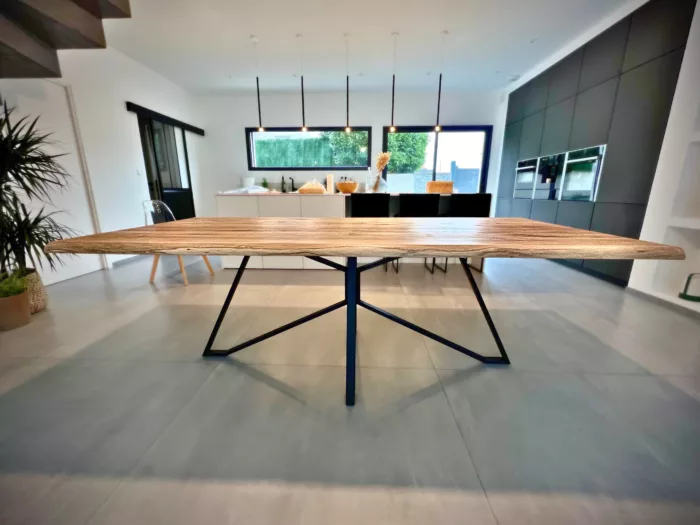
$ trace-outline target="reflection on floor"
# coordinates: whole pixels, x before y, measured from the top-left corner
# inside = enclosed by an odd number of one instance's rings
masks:
[[[108,272],[99,272],[50,287],[50,310],[35,316],[30,326],[0,335],[0,524],[11,524],[374,523],[427,524],[700,523],[700,322],[592,278],[546,261],[488,260],[485,273],[477,278],[513,363],[510,367],[487,367],[362,309],[358,320],[358,406],[344,407],[344,309],[219,361],[199,357],[234,273],[219,270],[213,279],[194,257],[189,268],[190,287],[182,287],[176,263],[166,261],[154,287],[147,284],[150,261],[144,259]],[[363,275],[363,298],[486,355],[497,351],[460,267],[452,265],[448,273],[431,275],[419,265],[403,264],[399,276],[378,268]],[[247,271],[216,344],[221,349],[343,298],[342,275],[335,271]]]

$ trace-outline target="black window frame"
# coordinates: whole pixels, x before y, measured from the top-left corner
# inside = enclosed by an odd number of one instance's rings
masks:
[[[435,132],[435,126],[396,126],[396,131],[390,131],[390,126],[383,126],[382,147],[382,151],[388,151],[388,135],[394,133],[422,133],[429,132],[436,133],[434,160],[432,176],[432,181],[436,180],[437,151],[439,143],[439,137],[442,133],[457,132],[485,132],[484,147],[482,161],[481,175],[478,193],[486,193],[492,141],[493,129],[493,125],[450,125],[448,126],[440,126],[440,132]],[[388,167],[383,170],[383,179],[387,179]]]
[[[245,127],[245,134],[248,168],[249,171],[365,171],[371,167],[372,157],[372,126],[352,126],[352,132],[368,132],[368,147],[367,164],[363,166],[353,167],[318,166],[314,167],[253,167],[252,146],[252,133],[260,131],[258,127]],[[345,126],[329,127],[307,127],[307,132],[335,132],[340,131],[345,132]],[[305,133],[299,127],[265,127],[263,132],[294,132]]]

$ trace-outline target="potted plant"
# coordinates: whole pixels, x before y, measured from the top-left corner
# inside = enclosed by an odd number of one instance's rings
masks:
[[[12,110],[3,102],[0,114],[0,274],[7,280],[15,276],[26,284],[32,314],[46,307],[46,292],[36,269],[43,266],[46,261],[52,270],[60,260],[53,254],[44,254],[44,248],[49,242],[71,235],[71,230],[58,224],[54,219],[54,212],[46,212],[43,206],[37,211],[30,211],[24,203],[28,201],[37,201],[41,204],[51,204],[51,192],[66,189],[70,176],[56,159],[63,155],[46,153],[45,149],[51,145],[50,135],[39,131],[37,127],[38,118],[22,117],[11,123]]]
[[[26,287],[26,278],[21,276],[16,272],[10,275],[6,274],[0,275],[0,331],[5,331],[25,325],[29,323],[31,314],[29,304],[29,298]]]

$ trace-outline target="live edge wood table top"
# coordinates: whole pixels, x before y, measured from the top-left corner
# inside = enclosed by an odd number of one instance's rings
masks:
[[[685,259],[685,254],[681,248],[519,218],[195,218],[179,221],[55,241],[46,246],[46,252],[83,254],[92,253],[117,254],[282,255],[298,256],[397,257],[423,256],[452,257],[568,258],[589,259]]]

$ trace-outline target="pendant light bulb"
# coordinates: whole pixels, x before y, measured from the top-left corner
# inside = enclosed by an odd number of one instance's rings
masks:
[[[305,126],[304,125],[301,129],[302,132],[307,132],[308,130],[309,129]]]
[[[352,131],[351,127],[347,126],[345,129],[346,134],[347,133],[350,133]]]
[[[265,131],[263,127],[259,127],[258,130],[258,132],[263,132]]]
[[[435,125],[435,130],[436,132],[440,132],[441,130],[441,126],[437,125],[436,127]]]
[[[396,128],[395,126],[391,126],[390,128],[390,132],[392,133],[396,132]]]

